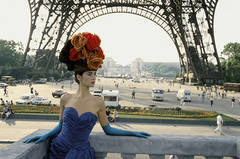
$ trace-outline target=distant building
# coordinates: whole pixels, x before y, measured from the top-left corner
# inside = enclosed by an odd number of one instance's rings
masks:
[[[110,57],[106,57],[105,61],[104,59],[103,69],[104,73],[103,72],[105,78],[106,77],[115,77],[130,76],[130,65],[124,66],[121,65],[116,63],[116,61],[115,61],[111,58]]]
[[[116,63],[112,58],[108,57],[106,57],[104,61],[103,67],[104,71],[104,77],[111,77],[116,75]]]
[[[143,67],[144,63],[142,59],[140,58],[136,58],[131,64],[131,73],[132,77],[141,77],[142,75],[141,74],[143,70]]]
[[[105,76],[103,77],[137,77],[137,78],[141,77],[145,77],[149,78],[154,77],[175,77],[177,72],[179,71],[179,63],[177,62],[151,62],[145,62],[140,58],[136,58],[130,65],[124,66],[121,65],[116,63],[116,61],[109,57],[106,57],[102,69],[103,72],[101,74]]]

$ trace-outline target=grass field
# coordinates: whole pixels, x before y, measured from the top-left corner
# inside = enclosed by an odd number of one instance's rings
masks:
[[[219,114],[216,112],[197,110],[183,110],[179,107],[175,108],[153,108],[155,109],[149,108],[144,108],[146,109],[139,108],[133,107],[135,108],[130,108],[122,107],[124,108],[118,110],[119,114],[118,112],[120,118],[131,118],[152,119],[165,119],[186,120],[197,120],[212,121],[216,121],[216,116]],[[58,115],[59,113],[59,107],[49,106],[24,105],[13,105],[12,108],[15,113],[18,114],[46,115]],[[237,121],[237,120],[228,116],[223,115],[223,120],[226,121]],[[1,111],[3,106],[0,106]],[[112,111],[113,113],[113,109],[109,109]]]

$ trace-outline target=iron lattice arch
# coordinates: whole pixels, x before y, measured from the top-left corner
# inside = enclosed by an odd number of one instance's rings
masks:
[[[31,53],[35,53],[34,67],[37,67],[38,61],[46,55],[42,53],[44,50],[48,50],[48,61],[46,69],[48,69],[51,60],[64,44],[66,40],[70,38],[80,27],[89,21],[100,16],[113,13],[126,13],[138,15],[147,18],[155,23],[165,30],[172,40],[177,50],[179,57],[181,69],[181,75],[193,73],[196,79],[200,80],[217,79],[221,79],[221,67],[216,48],[214,36],[214,14],[218,0],[28,0],[31,14],[31,27],[29,37],[22,64],[23,66],[25,63],[27,54]]]

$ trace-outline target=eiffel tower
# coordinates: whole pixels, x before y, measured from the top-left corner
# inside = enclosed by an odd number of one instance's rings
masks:
[[[217,52],[214,34],[214,15],[218,0],[28,0],[30,6],[31,18],[31,27],[26,49],[24,53],[24,57],[22,63],[24,66],[27,54],[35,53],[34,67],[37,66],[39,59],[46,55],[40,52],[44,50],[48,50],[47,53],[50,54],[46,67],[46,71],[48,68],[51,60],[59,51],[65,42],[83,25],[89,21],[100,16],[113,13],[126,13],[138,15],[153,21],[166,31],[172,40],[177,50],[180,63],[181,76],[183,77],[191,73],[193,73],[196,79],[199,81],[207,82],[209,80],[221,80],[221,66]]]

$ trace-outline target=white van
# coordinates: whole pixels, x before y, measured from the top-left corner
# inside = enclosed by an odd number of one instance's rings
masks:
[[[153,88],[152,91],[152,100],[158,100],[163,101],[164,99],[164,90],[156,88]]]
[[[180,89],[179,91],[178,89],[177,98],[179,100],[184,99],[182,100],[187,101],[191,102],[192,98],[192,94],[190,90],[184,89]]]
[[[104,101],[105,105],[106,106],[113,107],[117,107],[121,106],[119,104],[119,91],[117,90],[103,90],[102,93],[102,97]]]

